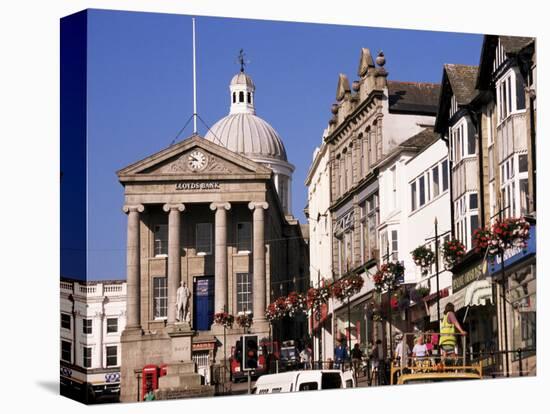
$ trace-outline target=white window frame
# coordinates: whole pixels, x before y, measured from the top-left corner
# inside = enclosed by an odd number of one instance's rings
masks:
[[[458,163],[462,160],[468,158],[473,158],[477,156],[477,140],[475,134],[475,130],[472,123],[465,117],[463,117],[451,127],[450,135],[451,139],[452,156],[453,162]],[[469,144],[469,131],[472,131],[474,142],[474,152],[470,153],[468,150]]]
[[[92,368],[93,358],[93,347],[87,346],[82,346],[82,367],[87,369],[91,369]],[[89,360],[89,364],[87,367],[86,362],[87,358]],[[85,356],[87,351],[89,351],[89,356]]]
[[[70,341],[62,339],[60,345],[60,359],[65,362],[70,363],[72,363],[73,349],[73,343]],[[69,359],[64,359],[63,356],[63,345],[64,343],[69,344]]]
[[[85,318],[82,319],[82,333],[85,335],[92,335],[93,333],[93,319],[85,317]],[[89,328],[89,332],[88,333],[87,328]],[[89,322],[89,327],[88,324],[88,320]]]
[[[253,275],[248,272],[237,272],[235,277],[236,283],[237,312],[252,311],[253,301]],[[245,277],[246,274],[246,281],[239,280],[241,277]]]
[[[152,294],[153,298],[152,302],[153,306],[153,316],[154,320],[167,320],[168,304],[168,284],[167,286],[168,281],[166,276],[154,276],[152,282]],[[161,280],[162,278],[164,281],[164,287],[157,287],[155,284],[156,280]],[[165,306],[162,305],[162,300],[164,300]],[[164,293],[165,294],[161,295],[161,288]],[[163,309],[166,309],[163,316]]]
[[[107,317],[106,320],[106,333],[109,334],[113,334],[118,333],[119,329],[119,321],[118,317]],[[116,330],[112,331],[109,331],[109,323],[110,319],[112,322],[113,320],[116,321]]]
[[[472,216],[478,216],[478,229],[480,224],[479,209],[480,199],[477,191],[470,191],[465,193],[455,201],[454,208],[455,206],[454,217],[455,215],[454,225],[457,239],[459,239],[464,245],[467,251],[473,247],[472,242],[472,233],[471,224]],[[474,209],[470,208],[470,195],[474,194],[477,196],[477,208]]]
[[[496,93],[497,119],[497,125],[499,125],[505,121],[513,115],[525,112],[526,108],[520,109],[517,108],[517,103],[518,93],[522,93],[524,91],[517,91],[517,77],[521,76],[515,68],[511,68],[497,80],[495,85]],[[506,92],[506,102],[504,103],[502,94],[504,89]],[[507,112],[503,115],[503,103]]]
[[[501,183],[500,190],[502,203],[500,208],[504,208],[503,215],[505,217],[518,217],[522,215],[521,202],[521,188],[520,184],[522,180],[528,180],[528,171],[519,172],[519,155],[527,155],[524,153],[514,153],[500,164]],[[527,199],[527,201],[526,212],[529,208]]]
[[[108,367],[114,367],[119,366],[118,345],[114,345],[110,344],[105,346],[105,366]],[[116,363],[114,364],[109,364],[109,348],[115,348],[116,354],[115,352]]]
[[[196,223],[195,230],[195,250],[197,255],[211,255],[213,251],[213,238],[212,223],[206,222],[204,223]],[[198,229],[208,229],[208,249],[201,249],[206,246],[206,242],[204,246],[200,246],[199,236],[200,230]]]
[[[63,329],[69,331],[71,331],[72,325],[72,318],[70,314],[63,312],[61,312],[60,322],[62,330]],[[64,316],[68,317],[69,328],[63,326],[63,318]]]

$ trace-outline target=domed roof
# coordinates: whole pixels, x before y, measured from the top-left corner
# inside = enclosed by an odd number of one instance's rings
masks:
[[[235,85],[245,85],[250,88],[254,90],[255,86],[250,76],[243,72],[238,72],[232,79],[230,83],[230,86]]]
[[[286,150],[279,135],[271,125],[261,118],[251,113],[235,113],[227,116],[218,121],[205,135],[205,139],[227,148],[233,151],[244,155],[252,159],[256,156],[260,158],[275,158],[283,161],[287,161]]]

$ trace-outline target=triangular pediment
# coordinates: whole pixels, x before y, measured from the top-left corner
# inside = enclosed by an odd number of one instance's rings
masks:
[[[183,176],[201,177],[206,175],[210,176],[247,175],[253,176],[258,175],[270,176],[271,170],[264,166],[230,150],[195,135],[179,143],[173,145],[161,151],[120,170],[117,174],[122,181],[126,178],[153,178]]]

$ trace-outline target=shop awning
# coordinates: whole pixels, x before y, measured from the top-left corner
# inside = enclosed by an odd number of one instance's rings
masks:
[[[483,306],[492,302],[492,288],[490,280],[486,279],[482,280],[477,280],[471,283],[464,288],[453,294],[440,300],[441,317],[447,303],[452,302],[455,308],[455,311],[458,311],[464,307],[469,306]],[[437,302],[435,302],[430,305],[430,321],[432,322],[437,321]]]
[[[464,307],[465,289],[463,289],[455,293],[454,293],[440,300],[440,307],[441,317],[443,316],[443,312],[445,307],[447,303],[452,302],[454,305],[456,311]],[[430,306],[430,321],[433,322],[438,320],[437,301],[434,301]]]
[[[465,289],[465,306],[483,306],[487,304],[492,302],[492,286],[490,280],[484,279],[486,280],[479,280],[475,281],[469,285]]]

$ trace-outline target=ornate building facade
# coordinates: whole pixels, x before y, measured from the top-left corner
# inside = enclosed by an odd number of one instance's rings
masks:
[[[353,271],[363,276],[365,280],[362,290],[351,298],[350,305],[334,300],[332,313],[326,317],[333,319],[332,334],[335,342],[359,343],[364,349],[368,342],[375,339],[385,339],[387,328],[384,323],[372,323],[372,304],[374,285],[371,277],[386,252],[382,250],[380,235],[380,208],[379,173],[381,163],[403,142],[426,129],[433,127],[439,93],[439,84],[391,81],[387,79],[388,73],[385,69],[386,60],[382,52],[374,60],[369,49],[363,48],[360,54],[358,73],[359,80],[353,82],[351,87],[346,75],[340,73],[336,93],[336,102],[332,106],[332,117],[323,141],[327,148],[330,173],[330,201],[332,266],[331,273],[322,275],[324,279],[333,280],[340,278]],[[312,262],[312,267],[319,268],[318,264]]]
[[[139,371],[148,364],[172,366],[190,361],[203,353],[209,365],[230,359],[231,348],[245,330],[236,326],[227,330],[214,323],[214,313],[225,311],[233,315],[246,314],[252,316],[252,324],[247,331],[264,339],[271,337],[302,337],[306,328],[298,321],[290,326],[271,326],[264,317],[267,304],[283,290],[305,291],[308,267],[307,249],[298,221],[290,215],[290,183],[293,166],[287,162],[285,148],[279,136],[268,123],[255,115],[253,81],[247,74],[241,72],[232,79],[230,86],[231,111],[229,115],[214,125],[205,138],[195,135],[118,171],[119,180],[124,187],[124,211],[128,214],[127,265],[128,299],[128,323],[122,339],[122,401],[133,401],[143,397],[136,394]],[[183,282],[190,291],[189,322],[178,320],[176,313],[176,292]]]

